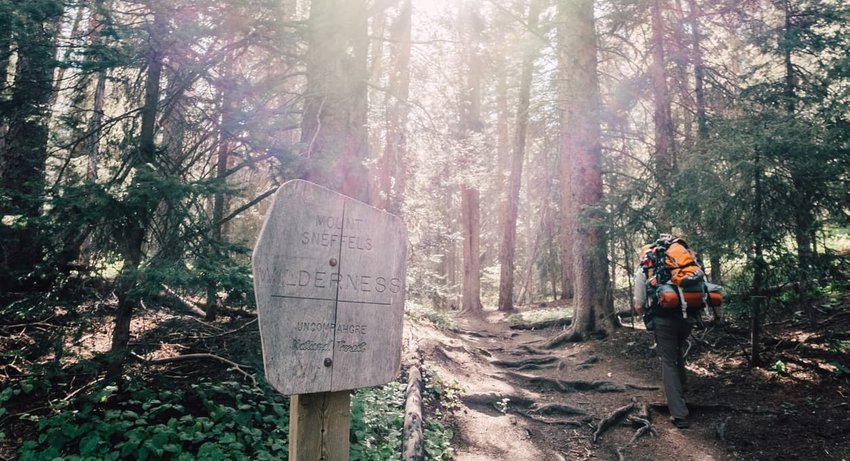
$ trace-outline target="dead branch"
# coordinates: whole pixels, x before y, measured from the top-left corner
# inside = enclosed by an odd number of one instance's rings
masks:
[[[635,408],[635,403],[633,400],[631,403],[615,410],[600,422],[592,437],[593,444],[597,442],[600,435],[608,428],[615,424],[623,417]]]
[[[259,320],[255,318],[247,322],[239,327],[235,329],[216,334],[214,335],[198,337],[197,339],[205,340],[208,339],[212,339],[220,337],[229,335],[237,332],[258,321]]]
[[[191,301],[183,297],[178,293],[167,285],[162,282],[161,286],[165,292],[172,296],[176,300],[185,308],[196,315],[205,316],[206,312]]]
[[[252,368],[251,366],[239,364],[223,357],[214,354],[206,353],[199,353],[182,355],[157,359],[147,359],[131,351],[131,355],[147,365],[163,364],[191,360],[198,360],[205,359],[218,361],[229,365],[231,369],[236,371],[251,381],[255,387],[257,383],[254,374],[246,372],[244,368]]]

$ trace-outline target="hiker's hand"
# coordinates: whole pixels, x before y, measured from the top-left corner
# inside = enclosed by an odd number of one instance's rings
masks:
[[[635,311],[639,314],[642,315],[644,311],[644,309],[642,305],[637,303],[633,306],[635,307]]]

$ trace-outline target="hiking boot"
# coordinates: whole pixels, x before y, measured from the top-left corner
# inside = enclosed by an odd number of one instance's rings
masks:
[[[685,429],[690,427],[690,424],[688,420],[683,418],[672,418],[672,422],[674,426],[680,429]]]

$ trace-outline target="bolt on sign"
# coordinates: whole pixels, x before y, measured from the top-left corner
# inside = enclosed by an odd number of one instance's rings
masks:
[[[405,286],[406,232],[401,218],[307,181],[295,180],[284,183],[276,193],[253,253],[253,273],[266,378],[273,387],[284,395],[331,392],[385,384],[396,377],[400,363]]]

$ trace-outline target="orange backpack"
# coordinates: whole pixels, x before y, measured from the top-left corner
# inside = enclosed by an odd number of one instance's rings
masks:
[[[683,239],[670,236],[663,236],[654,243],[644,246],[641,250],[641,263],[647,277],[647,289],[655,304],[664,309],[681,309],[683,317],[688,317],[688,313],[696,311],[706,306],[719,306],[722,302],[722,295],[718,289],[707,289],[704,272],[696,254]]]
[[[644,246],[641,251],[642,255],[641,264],[646,272],[648,282],[655,286],[670,283],[683,288],[703,284],[705,276],[696,253],[690,249],[686,241],[682,239],[665,236],[659,239],[653,244]]]

